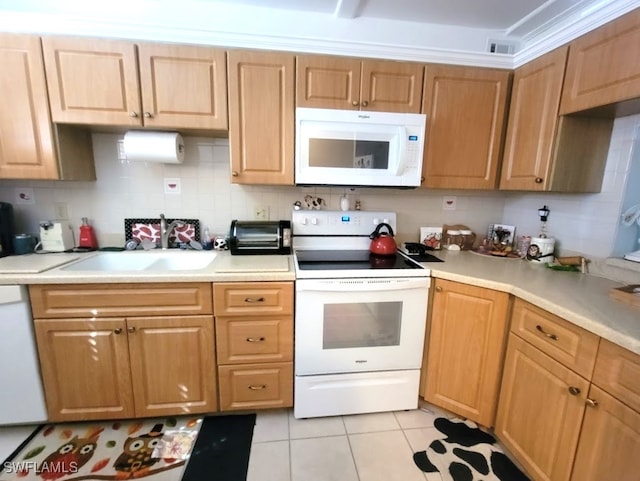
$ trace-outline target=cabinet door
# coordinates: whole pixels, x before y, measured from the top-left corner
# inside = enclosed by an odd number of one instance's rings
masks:
[[[560,111],[562,115],[574,112],[640,97],[640,63],[638,59],[640,55],[640,8],[571,42]]]
[[[587,408],[578,448],[572,477],[572,481],[601,481],[605,480],[626,481],[636,481],[638,477],[638,461],[640,457],[640,413],[636,412],[597,387],[592,385],[589,394],[589,398],[598,404],[594,407]]]
[[[568,481],[570,476],[585,408],[585,401],[589,383],[584,379],[513,334],[510,333],[506,357],[495,430],[498,437],[524,468],[534,481]]]
[[[230,51],[228,55],[229,99],[229,133],[232,177],[230,182],[242,184],[273,184],[292,185],[294,180],[294,56],[283,53],[244,51]]]
[[[138,52],[144,123],[145,127],[227,130],[226,54],[224,50],[205,47],[159,44],[139,44]]]
[[[409,113],[420,113],[422,96],[424,66],[420,64],[404,62],[364,60],[362,64],[361,99],[360,105],[363,110]]]
[[[35,320],[35,329],[46,401],[50,421],[127,418],[134,416],[134,411],[125,320],[120,318],[103,320],[92,319]]]
[[[127,318],[127,327],[136,417],[161,415],[211,412],[217,410],[216,390],[215,353],[212,316],[186,316],[174,317]]]
[[[112,40],[56,37],[43,37],[43,48],[52,118],[54,122],[67,123],[142,126],[135,45],[129,42]]]
[[[357,59],[332,56],[311,55],[297,56],[296,63],[296,107],[303,107],[338,109],[351,109],[358,110],[360,105],[361,61]]]
[[[509,71],[468,67],[433,66],[426,66],[422,113],[427,113],[427,130],[423,170],[423,186],[433,188],[494,189],[497,183],[498,164],[501,158],[505,124],[505,110],[511,75]]]
[[[558,119],[558,112],[568,47],[563,47],[539,58],[517,69],[514,74],[513,85],[500,184],[500,190],[516,190],[541,191],[549,189],[553,148]]]
[[[432,310],[431,327],[427,355],[426,387],[424,396],[426,400],[485,426],[493,426],[507,324],[509,297],[506,293],[448,281],[436,279]]]
[[[58,174],[48,107],[44,69],[39,37],[26,35],[0,34],[0,92],[2,92],[2,109],[0,109],[0,179],[16,178],[25,179],[58,179]]]

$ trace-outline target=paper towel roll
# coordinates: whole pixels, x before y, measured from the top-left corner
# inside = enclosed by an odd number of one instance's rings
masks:
[[[127,160],[132,161],[139,161],[176,164],[184,161],[184,142],[181,135],[175,132],[158,132],[136,131],[128,131],[124,137],[124,149]]]

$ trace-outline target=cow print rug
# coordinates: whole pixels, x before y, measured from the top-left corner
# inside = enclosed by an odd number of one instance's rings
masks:
[[[427,473],[439,473],[443,481],[530,481],[501,450],[493,436],[479,429],[472,421],[453,421],[440,417],[435,419],[434,425],[445,437],[432,442],[425,451],[414,452],[413,458],[416,465],[423,471]]]

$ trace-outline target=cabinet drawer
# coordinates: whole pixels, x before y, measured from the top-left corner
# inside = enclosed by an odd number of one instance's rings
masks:
[[[593,383],[597,385],[615,397],[635,410],[640,412],[640,356],[610,342],[602,339],[600,345],[593,376]]]
[[[249,318],[216,318],[216,338],[218,358],[218,364],[232,364],[252,362],[280,362],[293,360],[293,320],[291,316],[253,319]]]
[[[238,366],[219,366],[220,411],[250,409],[291,407],[293,403],[293,363],[258,364],[250,364]]]
[[[287,282],[257,282],[255,283],[217,283],[213,285],[215,316],[244,316],[252,314],[261,315],[278,315],[293,314],[293,283]]]
[[[516,299],[513,309],[511,331],[538,348],[548,355],[587,379],[591,379],[598,347],[599,337],[548,312],[519,299]]]
[[[211,283],[151,283],[149,284],[101,284],[33,285],[29,288],[32,311],[35,318],[62,318],[161,315],[192,315],[212,313]]]

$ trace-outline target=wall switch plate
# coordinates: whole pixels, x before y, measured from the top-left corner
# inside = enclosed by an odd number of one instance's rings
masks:
[[[254,209],[254,220],[268,220],[269,218],[269,207],[267,206],[256,206]]]
[[[62,202],[57,202],[53,204],[54,212],[54,219],[59,220],[68,220],[69,217],[68,212],[68,206],[66,203]]]

